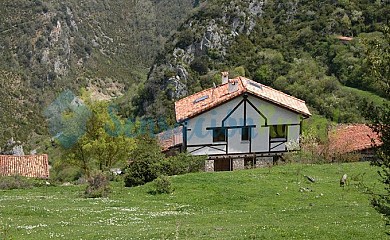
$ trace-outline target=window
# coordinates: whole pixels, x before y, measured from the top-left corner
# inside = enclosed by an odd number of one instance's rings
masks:
[[[216,128],[214,129],[213,130],[213,142],[226,142],[226,128]]]
[[[262,87],[259,83],[251,81],[248,81],[250,85],[251,85],[262,90]]]
[[[194,100],[193,104],[195,104],[199,102],[203,101],[209,98],[209,97],[210,96],[206,95],[204,96],[203,96],[199,98],[198,98],[195,100]]]
[[[277,138],[281,138],[286,139],[287,137],[286,125],[271,125],[270,128],[270,135],[271,139]]]
[[[249,141],[250,139],[250,128],[248,127],[243,127],[241,130],[241,140],[244,141]]]

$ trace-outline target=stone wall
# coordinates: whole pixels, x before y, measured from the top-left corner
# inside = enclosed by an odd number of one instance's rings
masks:
[[[256,168],[266,167],[268,166],[272,166],[273,164],[273,158],[272,156],[269,156],[265,157],[257,157],[256,160]]]
[[[0,176],[10,176],[17,175],[27,177],[49,179],[49,172],[48,155],[44,154],[45,155],[28,155],[20,156],[4,155],[0,155]]]
[[[248,159],[242,156],[231,156],[230,158],[228,157],[224,158],[210,159],[205,161],[205,171],[207,172],[222,171],[235,170],[239,170],[247,168],[260,168],[273,166],[273,156],[269,156],[255,157],[255,156],[247,157]],[[251,160],[255,158],[256,160],[254,165],[246,166],[245,167],[245,162],[249,159]],[[220,161],[222,160],[231,162],[230,168],[225,164],[221,164],[221,162],[217,163],[217,166],[215,161]],[[252,164],[254,163],[253,161]]]
[[[208,172],[214,172],[214,160],[206,160],[205,163],[205,171]]]
[[[244,163],[244,159],[242,158],[235,158],[237,159],[233,159],[233,170],[240,170],[245,168]]]

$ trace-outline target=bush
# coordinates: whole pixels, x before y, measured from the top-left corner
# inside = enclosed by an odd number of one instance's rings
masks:
[[[153,181],[155,189],[154,192],[158,194],[169,194],[173,192],[174,190],[172,186],[172,185],[171,181],[169,177],[164,175],[161,175]]]
[[[74,182],[81,178],[82,177],[82,173],[80,169],[77,167],[71,166],[67,166],[63,165],[65,166],[54,166],[50,172],[51,179],[55,181],[62,182]]]
[[[144,159],[138,159],[130,163],[129,167],[125,170],[126,172],[124,179],[126,187],[131,187],[145,184],[152,181],[161,175],[165,175],[169,176],[182,174],[194,172],[198,172],[204,168],[205,158],[204,156],[194,156],[182,153],[176,156],[165,158],[159,155],[153,156],[148,156]]]
[[[88,185],[85,191],[84,196],[88,198],[92,198],[107,197],[110,192],[109,180],[108,179],[102,172],[98,172],[89,177],[88,180]]]
[[[207,157],[201,156],[195,156],[185,153],[180,153],[178,155],[164,159],[160,164],[160,173],[170,176],[194,172],[198,172],[204,169],[204,165],[206,158]]]
[[[195,58],[190,65],[190,68],[194,71],[202,75],[206,74],[208,71],[208,60],[204,58]]]
[[[351,152],[353,153],[349,153],[335,154],[333,156],[332,161],[339,162],[344,162],[342,163],[349,162],[357,162],[361,161],[362,157],[362,155],[360,153],[356,152],[357,153]]]
[[[189,154],[182,153],[175,156],[166,158],[161,152],[160,146],[156,143],[155,139],[150,139],[146,137],[141,137],[136,140],[136,148],[132,151],[131,156],[132,161],[125,170],[124,182],[126,187],[131,187],[145,184],[154,180],[161,175],[166,175],[168,176],[182,174],[193,172],[197,172],[204,168],[204,164],[206,159],[204,156],[193,156]]]
[[[176,43],[176,47],[183,49],[184,49],[193,43],[194,39],[194,35],[191,30],[187,29],[188,30],[184,30],[178,37],[178,42]]]
[[[158,164],[159,160],[156,158],[148,157],[148,158],[136,160],[130,163],[129,167],[125,170],[126,172],[124,179],[125,185],[127,187],[131,187],[146,184],[144,183],[150,182],[157,178],[159,174],[159,168]]]
[[[146,184],[144,183],[150,182],[157,178],[159,174],[159,163],[164,159],[164,155],[161,152],[160,146],[157,144],[156,140],[147,136],[139,136],[136,140],[136,148],[131,152],[130,157],[132,161],[129,165],[125,170],[125,174],[124,179],[126,187],[131,187]]]
[[[0,177],[0,189],[5,190],[18,189],[22,189],[31,188],[35,186],[39,186],[40,180],[30,179],[26,177],[18,176],[14,175],[16,176],[8,176]]]

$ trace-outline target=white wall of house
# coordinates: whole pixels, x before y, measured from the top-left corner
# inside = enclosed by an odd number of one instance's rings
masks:
[[[271,143],[271,147],[278,146],[271,150],[269,149],[270,129],[269,125],[286,125],[287,137],[287,141],[295,140],[299,139],[301,115],[292,111],[281,107],[277,105],[263,100],[249,94],[247,99],[267,118],[267,126],[265,126],[265,120],[248,102],[246,105],[246,117],[247,125],[256,125],[256,127],[251,129],[251,141],[241,141],[241,128],[236,128],[228,129],[228,133],[227,142],[213,142],[213,131],[205,128],[212,127],[222,127],[222,120],[244,99],[243,95],[227,102],[219,106],[192,118],[187,121],[187,128],[191,130],[187,132],[187,151],[195,155],[203,155],[226,154],[226,148],[228,154],[256,152],[286,151],[285,143]],[[225,127],[244,126],[244,102],[230,115],[225,122]],[[206,145],[213,145],[212,147],[208,146],[203,148]]]
[[[298,125],[294,125],[296,126],[289,126],[288,129],[287,140],[291,142],[293,141],[298,142],[299,142],[300,132],[300,126]]]

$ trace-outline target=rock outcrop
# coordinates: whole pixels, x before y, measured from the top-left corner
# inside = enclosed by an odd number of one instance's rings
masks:
[[[168,100],[178,99],[192,93],[188,86],[194,85],[194,77],[189,73],[195,71],[191,69],[191,65],[199,59],[200,64],[215,59],[223,60],[226,56],[227,50],[235,39],[242,34],[249,35],[256,25],[256,22],[262,14],[265,1],[247,0],[242,1],[229,1],[215,10],[215,5],[206,5],[193,17],[186,21],[180,28],[180,32],[173,36],[172,45],[167,46],[164,59],[160,59],[151,70],[146,84],[147,92],[153,94],[153,98],[145,98],[143,107],[147,106],[146,115],[149,109],[155,109],[149,105],[153,105],[155,97],[164,91]],[[160,79],[164,79],[162,85]]]

